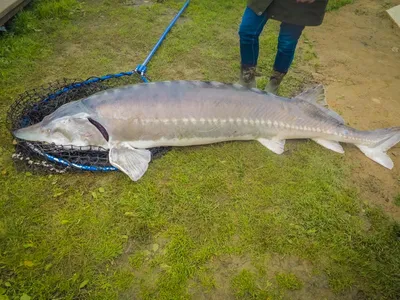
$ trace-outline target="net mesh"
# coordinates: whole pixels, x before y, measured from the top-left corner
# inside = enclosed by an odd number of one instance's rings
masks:
[[[21,94],[10,108],[8,113],[7,120],[9,130],[12,131],[38,123],[47,115],[53,112],[62,105],[66,103],[84,98],[100,91],[119,86],[144,82],[141,76],[135,72],[127,72],[99,77],[91,77],[84,81],[77,79],[65,79],[59,80]],[[36,173],[46,173],[51,172],[56,173],[90,171],[111,171],[116,170],[109,162],[108,156],[109,150],[96,146],[78,147],[67,145],[59,145],[36,142],[30,142],[14,138],[15,152],[12,156],[17,169],[21,171],[32,171]],[[152,154],[152,159],[159,158],[168,151],[170,147],[159,147],[149,149]]]

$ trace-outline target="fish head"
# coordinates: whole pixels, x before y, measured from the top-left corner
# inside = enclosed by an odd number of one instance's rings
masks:
[[[98,126],[104,129],[97,121],[97,126],[93,123],[93,119],[86,112],[82,112],[72,115],[63,115],[56,117],[53,115],[46,116],[42,121],[36,124],[14,131],[13,135],[17,138],[22,140],[51,143],[58,145],[88,146],[90,145],[104,147],[108,147],[108,142]]]

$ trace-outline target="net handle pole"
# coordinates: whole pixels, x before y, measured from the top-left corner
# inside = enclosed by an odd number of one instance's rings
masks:
[[[166,29],[147,57],[141,65],[138,65],[135,71],[140,73],[143,76],[147,69],[147,65],[158,49],[170,30],[174,25],[180,16],[184,11],[186,9],[190,2],[190,0],[187,0],[181,9],[170,23]]]

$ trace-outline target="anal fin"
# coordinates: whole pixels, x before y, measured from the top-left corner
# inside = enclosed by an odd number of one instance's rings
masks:
[[[323,139],[313,138],[315,139],[311,139],[320,145],[326,148],[336,152],[339,153],[343,154],[344,153],[344,149],[343,148],[338,142],[334,141],[327,140]]]
[[[109,156],[110,164],[117,168],[126,174],[134,181],[138,181],[145,173],[147,171],[148,165],[151,160],[151,151],[144,149],[137,149],[132,147],[129,143],[124,142],[114,145],[110,149]]]
[[[273,139],[260,138],[258,139],[257,139],[261,144],[270,150],[277,154],[281,154],[284,152],[285,140]]]

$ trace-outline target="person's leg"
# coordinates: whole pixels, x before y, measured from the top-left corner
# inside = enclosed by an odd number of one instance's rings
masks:
[[[297,25],[282,23],[281,25],[280,32],[278,40],[278,49],[274,65],[274,70],[275,70],[281,73],[287,73],[293,61],[298,41],[305,27]]]
[[[240,45],[241,67],[240,78],[239,82],[243,85],[249,87],[256,87],[255,77],[255,73],[258,59],[259,51],[259,37],[267,21],[266,15],[259,16],[253,11],[248,7],[246,7],[242,19],[239,29]]]
[[[278,48],[273,68],[273,73],[270,78],[270,80],[265,89],[267,91],[272,93],[276,93],[283,78],[288,71],[293,61],[298,41],[305,27],[293,24],[289,24],[282,22],[280,27],[280,31],[278,41]]]

